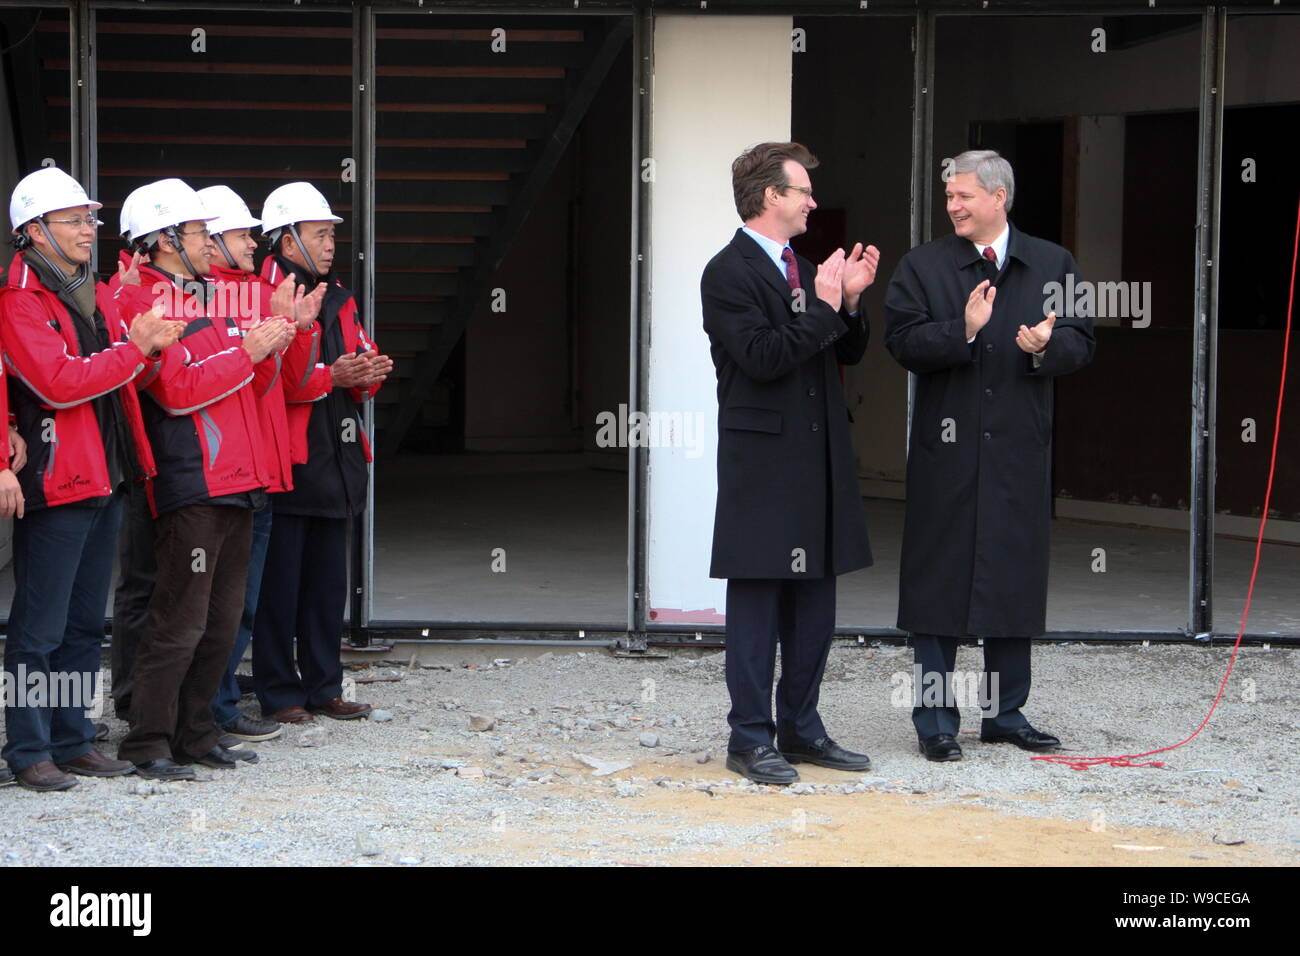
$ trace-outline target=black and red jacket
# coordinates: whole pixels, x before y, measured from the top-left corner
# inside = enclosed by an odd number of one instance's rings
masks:
[[[124,388],[153,365],[138,347],[127,340],[127,318],[139,313],[116,299],[103,283],[96,284],[96,304],[105,321],[111,347],[83,356],[69,307],[43,283],[19,253],[12,261],[7,283],[0,292],[0,338],[3,342],[4,364],[10,374],[12,415],[27,446],[28,462],[18,474],[27,512],[112,494],[102,436],[92,401],[118,388],[140,473],[130,477],[141,479],[155,474],[154,461],[142,420],[141,407],[134,388]]]
[[[295,449],[286,408],[284,384],[287,378],[297,381],[308,379],[303,370],[312,368],[312,350],[316,337],[309,329],[299,331],[286,349],[256,364],[252,387],[257,401],[266,463],[270,479],[266,491],[275,493],[292,490],[292,464],[307,462],[305,432]],[[270,312],[273,289],[256,273],[213,265],[208,277],[219,289],[217,302],[239,303],[239,321],[245,331]],[[299,400],[309,401],[321,396],[324,392],[311,393],[322,386],[321,376],[310,376],[311,381],[294,391]],[[329,384],[327,375],[323,383],[327,389]]]
[[[294,457],[293,490],[271,498],[276,512],[301,515],[337,518],[360,513],[365,506],[371,448],[362,420],[362,404],[376,394],[381,383],[365,387],[334,388],[329,366],[343,354],[359,354],[378,349],[361,324],[353,296],[332,274],[324,279],[328,284],[317,320],[310,332],[310,348],[305,362],[296,354],[292,372],[287,368],[282,376],[290,428],[296,450],[304,442],[307,453],[304,463]],[[273,289],[291,273],[299,286],[310,292],[314,285],[306,271],[273,254],[263,262],[261,273],[268,289]]]
[[[236,318],[223,315],[207,316],[208,306],[195,292],[208,296],[205,280],[181,281],[147,264],[139,266],[139,286],[111,280],[120,300],[137,315],[161,302],[165,316],[188,321],[181,340],[163,351],[161,360],[136,385],[147,395],[142,401],[143,416],[158,471],[151,484],[150,503],[154,516],[221,496],[266,488],[271,481],[253,388],[254,364],[242,345],[242,331]]]

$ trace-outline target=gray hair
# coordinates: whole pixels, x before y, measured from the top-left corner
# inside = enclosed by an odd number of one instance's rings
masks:
[[[1009,212],[1012,208],[1014,195],[1014,175],[1010,163],[995,150],[968,150],[958,155],[954,160],[953,174],[974,173],[981,187],[991,194],[1003,187],[1006,191],[1005,210]]]

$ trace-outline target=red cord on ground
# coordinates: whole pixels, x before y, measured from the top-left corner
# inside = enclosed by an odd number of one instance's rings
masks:
[[[1131,762],[1137,759],[1173,750],[1188,743],[1204,729],[1216,710],[1233,668],[1247,624],[1261,555],[1263,538],[1268,516],[1276,461],[1284,396],[1286,387],[1287,363],[1295,293],[1298,254],[1300,254],[1300,204],[1298,204],[1291,279],[1289,290],[1281,368],[1281,375],[1264,503],[1256,543],[1254,560],[1240,626],[1228,665],[1215,698],[1201,723],[1191,735],[1175,744],[1139,754],[1077,758],[1065,755],[1039,755],[1030,759],[1066,765],[1075,770],[1085,770],[1092,766],[1107,764],[1116,767],[1163,767],[1161,761]]]

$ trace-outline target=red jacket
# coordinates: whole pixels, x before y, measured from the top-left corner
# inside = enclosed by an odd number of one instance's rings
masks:
[[[103,282],[96,285],[96,306],[104,316],[112,347],[82,357],[74,323],[66,305],[38,279],[19,253],[11,263],[8,282],[0,292],[0,337],[4,344],[4,363],[13,380],[13,411],[19,432],[27,443],[28,462],[18,474],[28,511],[112,494],[99,425],[91,400],[118,388],[143,478],[155,474],[154,461],[142,422],[141,407],[134,388],[123,388],[153,363],[127,338],[126,316],[138,314],[117,302]]]
[[[151,507],[156,515],[214,498],[267,487],[271,482],[255,397],[248,385],[254,380],[254,363],[241,345],[242,333],[236,318],[222,315],[206,316],[207,307],[194,296],[177,288],[171,277],[149,265],[140,265],[140,285],[123,285],[114,280],[120,300],[138,315],[161,300],[166,317],[188,320],[181,340],[164,351],[153,375],[142,376],[136,385],[150,396],[143,404],[144,420],[159,472],[151,485]]]
[[[292,438],[292,460],[294,464],[306,464],[309,456],[307,432],[313,403],[325,397],[334,388],[330,368],[321,361],[321,326],[318,320],[309,331],[300,331],[286,352],[282,376],[288,417]],[[355,300],[350,297],[340,311],[339,320],[346,354],[354,354],[377,349],[356,317]],[[262,287],[265,298],[263,308],[269,313],[270,297],[276,287],[287,277],[273,255],[264,259],[261,270]],[[365,388],[351,387],[349,391],[353,401],[359,404],[375,396],[382,382]],[[359,432],[366,461],[373,461],[368,435],[360,427]]]
[[[9,425],[16,425],[16,419],[9,413],[8,392],[8,383],[4,376],[4,362],[0,358],[0,423],[4,423],[0,427],[0,471],[10,467],[11,451],[8,439]],[[0,355],[3,351],[3,345],[2,338],[0,338]],[[0,276],[4,275],[0,271]]]
[[[273,355],[256,364],[252,387],[256,398],[266,461],[270,480],[267,491],[274,493],[292,490],[292,464],[299,459],[294,459],[283,385],[285,369],[300,368],[307,362],[312,337],[309,331],[299,333],[284,352]],[[217,302],[238,303],[240,324],[245,330],[270,313],[271,291],[259,274],[213,265],[208,277],[220,288]],[[300,462],[306,462],[305,441]]]
[[[11,450],[8,443],[9,425],[8,399],[7,401],[8,383],[4,378],[2,361],[0,361],[0,422],[4,423],[0,428],[0,471],[10,467]],[[0,351],[3,347],[0,340]]]

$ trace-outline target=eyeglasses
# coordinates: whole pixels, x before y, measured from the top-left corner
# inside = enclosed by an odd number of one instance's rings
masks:
[[[802,193],[808,198],[811,199],[813,194],[813,189],[809,186],[798,186],[790,184],[786,184],[783,188],[788,189],[792,189]]]
[[[72,217],[74,218],[56,220],[50,219],[43,219],[48,224],[66,224],[71,226],[75,229],[79,229],[85,226],[95,229],[104,224],[104,222],[93,217]]]
[[[184,236],[195,235],[199,235],[205,238],[210,238],[210,232],[208,228],[205,227],[198,230],[186,231],[177,230],[180,235]]]

